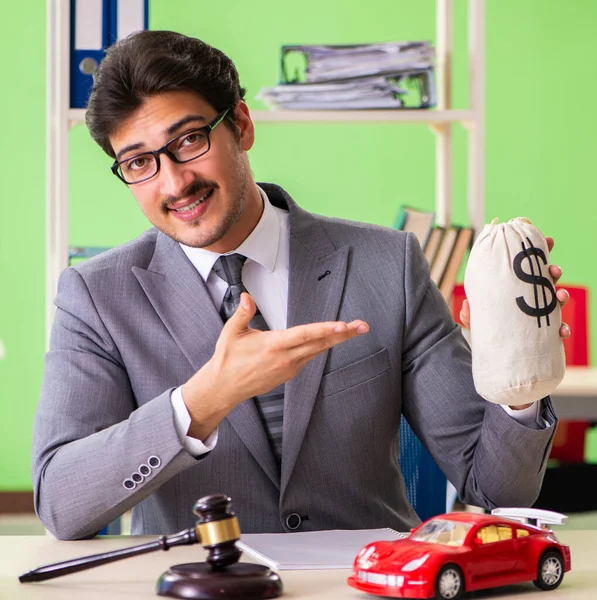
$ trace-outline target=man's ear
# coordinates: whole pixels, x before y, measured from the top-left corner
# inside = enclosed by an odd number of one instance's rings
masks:
[[[234,110],[234,112],[236,119],[236,124],[238,128],[240,145],[243,150],[247,151],[251,149],[254,143],[254,135],[255,135],[253,122],[251,118],[249,109],[246,103],[240,100]]]

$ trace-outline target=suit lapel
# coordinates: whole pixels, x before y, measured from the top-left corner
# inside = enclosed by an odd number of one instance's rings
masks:
[[[334,321],[337,317],[345,282],[349,249],[345,247],[336,249],[325,232],[311,214],[300,209],[279,187],[261,184],[274,204],[281,204],[280,195],[290,211],[290,258],[287,326],[323,321]],[[290,381],[285,384],[282,463],[281,476],[281,494],[283,494],[293,471],[303,441],[316,399],[327,357],[327,350],[313,359]]]
[[[202,279],[177,243],[162,233],[158,233],[154,255],[147,269],[133,267],[133,272],[157,313],[193,368],[197,370],[207,362],[213,353],[217,339],[222,328],[222,321],[214,306],[208,291]]]
[[[158,233],[155,252],[151,262],[146,269],[133,266],[133,272],[158,315],[195,371],[199,370],[212,356],[223,324],[204,282],[177,242],[162,233]],[[227,418],[241,439],[276,486],[279,486],[279,477],[275,461],[255,404],[253,400],[248,400],[241,403],[230,412]]]

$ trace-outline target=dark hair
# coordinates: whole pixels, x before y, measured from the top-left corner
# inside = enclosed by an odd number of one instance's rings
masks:
[[[171,91],[191,91],[200,94],[218,113],[228,108],[233,108],[245,96],[245,89],[240,86],[238,73],[231,59],[221,51],[199,40],[175,32],[154,30],[136,32],[117,42],[109,48],[96,73],[85,117],[86,123],[92,137],[109,156],[116,157],[108,138],[148,97]],[[236,133],[235,117],[231,110],[225,118]]]

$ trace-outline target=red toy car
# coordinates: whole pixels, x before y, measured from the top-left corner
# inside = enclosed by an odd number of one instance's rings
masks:
[[[442,600],[455,600],[465,592],[530,581],[543,590],[551,590],[559,586],[565,573],[571,569],[570,551],[568,546],[560,544],[551,530],[543,527],[542,523],[563,523],[566,519],[565,515],[536,509],[495,509],[491,515],[462,512],[449,513],[429,519],[414,529],[407,538],[395,541],[381,541],[371,543],[362,548],[355,559],[352,576],[347,579],[350,586],[371,594],[392,597],[417,598],[436,598]],[[535,520],[537,525],[528,524],[529,519]]]

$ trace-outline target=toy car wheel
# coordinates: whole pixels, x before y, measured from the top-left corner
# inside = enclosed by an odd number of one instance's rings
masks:
[[[460,597],[464,591],[464,579],[461,571],[456,565],[447,565],[442,568],[437,577],[436,582],[436,598],[439,600],[454,600]]]
[[[563,579],[564,573],[564,566],[562,558],[559,552],[551,551],[545,553],[541,558],[538,568],[538,576],[534,583],[538,588],[545,590],[551,590],[557,588]]]

